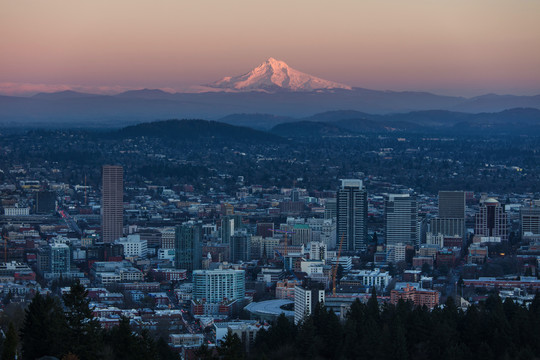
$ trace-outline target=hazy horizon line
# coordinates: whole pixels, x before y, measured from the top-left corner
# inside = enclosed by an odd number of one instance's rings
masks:
[[[235,91],[210,87],[203,85],[187,85],[174,87],[166,86],[138,85],[133,86],[125,85],[100,85],[62,84],[31,83],[25,82],[0,82],[0,95],[6,96],[23,97],[31,97],[40,93],[56,93],[66,91],[71,91],[93,95],[107,95],[111,96],[120,94],[128,91],[151,90],[160,90],[169,94],[185,93],[224,92],[250,92],[248,91]],[[515,90],[514,92],[506,90],[481,89],[475,90],[458,90],[442,88],[434,89],[405,88],[385,89],[381,89],[350,85],[354,89],[362,89],[378,91],[405,92],[423,92],[437,95],[472,98],[484,95],[492,94],[504,96],[506,95],[519,96],[540,96],[540,90]]]

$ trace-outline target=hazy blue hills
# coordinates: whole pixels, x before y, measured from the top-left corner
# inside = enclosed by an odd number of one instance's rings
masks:
[[[175,98],[175,94],[169,93],[159,89],[144,89],[140,90],[130,90],[113,96],[120,98],[128,98],[149,99],[168,99],[170,100]]]
[[[51,93],[39,93],[32,96],[33,99],[50,100],[72,99],[81,98],[94,97],[99,95],[84,93],[74,91],[70,90],[63,91]]]
[[[300,121],[296,122],[290,122],[277,125],[270,130],[271,133],[287,138],[288,137],[303,137],[307,138],[330,137],[347,136],[351,135],[351,131],[340,127],[330,123],[307,121]]]
[[[295,121],[290,121],[275,126],[270,132],[284,136],[295,137],[340,136],[370,133],[401,132],[455,134],[503,134],[526,135],[540,135],[540,109],[518,108],[495,113],[486,113],[472,114],[439,110],[435,111],[423,111],[398,114],[381,115],[361,113],[349,111],[333,111],[315,115],[308,118]]]
[[[399,114],[420,111],[440,110],[467,113],[498,112],[514,108],[533,108],[540,109],[540,96],[487,95],[471,98],[438,95],[424,92],[409,92],[383,91],[355,88],[351,90],[340,89],[303,92],[237,92],[171,93],[160,90],[151,89],[133,90],[115,95],[98,95],[67,91],[47,94],[43,93],[30,97],[0,96],[0,126],[55,126],[88,127],[105,126],[118,128],[131,124],[162,119],[179,118],[196,118],[219,120],[237,125],[246,125],[268,129],[282,122],[293,121],[297,119],[307,120],[328,121],[319,115],[319,119],[306,119],[314,114],[345,110],[340,120],[356,118],[368,118],[373,119],[373,115]],[[229,117],[230,114],[273,114],[263,119],[259,116],[260,123],[249,124],[246,116]]]
[[[533,108],[540,109],[539,102],[540,104],[540,95],[530,96],[502,95],[490,94],[480,96],[471,98],[464,101],[464,102],[447,109],[449,110],[475,113],[482,112],[498,112],[509,109],[516,108]]]
[[[247,126],[256,129],[269,129],[279,124],[289,122],[295,122],[299,120],[292,117],[272,115],[273,114],[232,114],[221,118],[217,121],[233,125],[242,126]]]
[[[311,116],[304,118],[305,120],[310,121],[321,121],[325,122],[330,121],[352,119],[360,119],[369,117],[374,115],[354,110],[336,110],[334,111],[329,111],[321,113],[315,114]]]
[[[275,135],[245,127],[235,126],[215,121],[197,120],[165,120],[139,124],[126,127],[118,131],[115,135],[126,138],[143,136],[148,137],[182,141],[194,141],[204,139],[219,139],[238,142],[280,142],[284,140]]]

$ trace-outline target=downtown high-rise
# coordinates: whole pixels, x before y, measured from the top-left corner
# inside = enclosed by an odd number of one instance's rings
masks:
[[[243,300],[245,295],[245,274],[244,270],[220,269],[215,270],[197,270],[193,271],[193,299],[197,301],[203,300],[209,303],[219,303],[225,300]]]
[[[508,241],[508,217],[504,210],[504,206],[501,205],[499,201],[493,198],[488,198],[481,202],[478,213],[476,214],[475,223],[475,235],[483,237],[491,237],[500,238],[501,241]]]
[[[390,194],[385,202],[385,225],[386,241],[387,245],[394,245],[401,243],[416,246],[418,246],[420,241],[418,225],[418,207],[416,197],[409,196],[408,194]]]
[[[184,269],[190,271],[200,269],[202,256],[201,254],[202,248],[202,228],[201,224],[194,224],[187,223],[176,227],[175,238],[175,264],[177,269]]]
[[[435,235],[440,234],[446,237],[460,237],[462,241],[466,241],[465,215],[466,211],[465,191],[439,191],[438,198],[438,217],[431,219],[430,226],[430,232]]]
[[[367,248],[367,192],[364,186],[362,180],[352,179],[343,179],[341,187],[338,192],[336,204],[337,210],[337,221],[336,236],[338,247],[343,236],[343,251],[365,251]]]
[[[104,165],[102,171],[102,241],[106,243],[111,243],[123,236],[123,170],[122,166],[110,165]]]

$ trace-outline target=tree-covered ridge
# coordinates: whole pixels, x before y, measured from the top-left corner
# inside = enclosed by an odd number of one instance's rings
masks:
[[[245,127],[231,125],[215,121],[197,120],[168,120],[164,121],[158,121],[140,124],[126,127],[118,131],[118,135],[122,137],[137,137],[141,136],[170,139],[175,140],[193,140],[205,138],[213,138],[245,142],[253,141],[260,142],[280,142],[283,140],[275,135]]]
[[[380,306],[373,297],[365,304],[358,301],[352,304],[344,322],[340,322],[336,314],[320,306],[302,323],[297,326],[289,321],[282,315],[270,329],[260,331],[249,354],[236,354],[234,358],[261,359],[408,359],[414,360],[441,359],[467,360],[472,359],[536,359],[540,357],[540,297],[536,297],[529,308],[519,305],[508,299],[504,302],[497,296],[491,296],[483,304],[470,306],[466,311],[457,308],[450,298],[445,305],[430,311],[425,307],[415,307],[410,303],[400,301],[397,305],[385,304]]]

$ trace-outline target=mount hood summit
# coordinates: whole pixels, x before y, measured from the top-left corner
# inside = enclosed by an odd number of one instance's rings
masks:
[[[340,89],[351,90],[350,86],[343,84],[322,79],[299,71],[292,68],[282,61],[277,60],[273,58],[270,58],[246,74],[233,77],[227,77],[206,86],[216,89],[220,89],[232,91],[267,91],[271,92],[278,91],[284,91],[306,92],[318,90]]]

